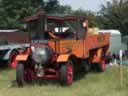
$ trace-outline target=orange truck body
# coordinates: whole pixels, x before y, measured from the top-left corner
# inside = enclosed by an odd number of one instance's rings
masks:
[[[71,49],[72,51],[72,53],[68,53],[70,54],[67,56],[73,55],[77,57],[78,58],[82,58],[84,59],[89,58],[93,58],[89,56],[92,56],[91,53],[92,55],[91,51],[101,49],[107,47],[109,49],[110,38],[110,34],[108,33],[101,34],[97,34],[91,35],[87,32],[86,36],[84,40],[59,40],[56,42],[52,41],[54,40],[49,41],[49,45],[53,48],[56,53],[60,53],[61,55],[63,54],[67,54],[68,49]],[[58,59],[62,59],[57,61],[59,61],[59,62],[63,61],[67,61],[69,59],[68,58],[66,55],[64,59],[64,57]],[[65,59],[66,57],[67,59]]]
[[[87,27],[86,33],[85,31],[83,35],[85,35],[84,38],[75,39],[77,38],[71,39],[65,39],[59,38],[53,35],[53,39],[48,40],[48,43],[50,47],[55,51],[53,52],[60,54],[58,55],[62,55],[68,54],[68,56],[66,55],[65,58],[58,58],[60,59],[56,61],[64,61],[69,59],[67,58],[71,56],[72,55],[73,55],[78,58],[84,59],[90,59],[91,60],[90,62],[94,63],[92,62],[96,60],[92,60],[94,59],[95,59],[93,55],[95,54],[93,53],[97,54],[98,50],[98,49],[102,49],[106,51],[104,52],[109,52],[108,49],[109,51],[110,38],[110,34],[108,33],[101,33],[93,34],[89,32],[88,23],[88,20],[85,20],[84,23],[87,23],[86,27]],[[73,16],[60,17],[58,16],[47,16],[46,20],[56,20],[60,21],[64,19],[65,20],[72,20],[79,19],[79,17]],[[35,20],[39,18],[38,14],[37,16],[33,16],[27,17],[25,18],[25,22],[29,22],[33,20]],[[72,52],[67,52],[70,50]],[[104,54],[108,54],[110,53],[106,53]],[[103,52],[98,53],[100,54]],[[46,28],[47,30],[49,29],[47,28]],[[97,57],[99,57],[98,54]],[[94,58],[92,59],[89,58]],[[47,26],[46,24],[45,26]],[[66,57],[67,59],[65,59]],[[99,62],[98,60],[97,62]]]

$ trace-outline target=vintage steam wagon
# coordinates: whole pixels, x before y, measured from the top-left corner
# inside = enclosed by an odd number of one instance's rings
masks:
[[[106,58],[107,53],[109,49],[109,35],[108,33],[98,34],[92,34],[88,32],[88,23],[87,19],[82,17],[68,16],[47,16],[44,12],[40,12],[35,16],[25,18],[25,21],[27,25],[27,29],[30,34],[30,47],[20,53],[16,58],[18,62],[16,69],[16,78],[17,84],[21,86],[26,82],[32,81],[32,80],[40,78],[52,79],[56,79],[59,80],[62,85],[70,85],[73,83],[74,75],[77,70],[77,68],[81,68],[85,70],[86,71],[88,71],[91,65],[95,65],[97,69],[98,70],[102,72],[105,70]]]

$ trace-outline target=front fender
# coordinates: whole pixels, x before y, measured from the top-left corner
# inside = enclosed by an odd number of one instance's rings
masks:
[[[58,56],[57,61],[58,63],[63,62],[69,61],[68,60],[70,56],[70,54],[62,54]]]
[[[16,56],[16,61],[27,61],[27,60],[29,56],[28,54],[21,54]]]

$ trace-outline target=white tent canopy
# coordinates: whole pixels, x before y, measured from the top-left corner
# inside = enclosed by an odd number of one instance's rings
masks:
[[[18,29],[13,29],[9,30],[0,30],[0,32],[16,32],[20,30]]]
[[[113,53],[118,54],[120,50],[121,49],[125,50],[126,49],[126,45],[122,43],[122,36],[120,35],[122,35],[120,31],[118,30],[109,29],[111,30],[106,29],[108,30],[102,29],[104,30],[100,30],[97,32],[102,33],[110,33],[110,48],[112,55]]]
[[[110,35],[121,35],[120,31],[118,30],[103,30],[105,29],[97,31],[100,33],[110,33]]]

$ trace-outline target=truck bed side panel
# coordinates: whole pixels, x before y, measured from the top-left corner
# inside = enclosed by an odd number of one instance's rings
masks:
[[[89,48],[90,50],[99,48],[105,46],[109,46],[110,40],[110,34],[108,33],[102,33],[100,34],[92,35],[88,37],[89,41]]]

